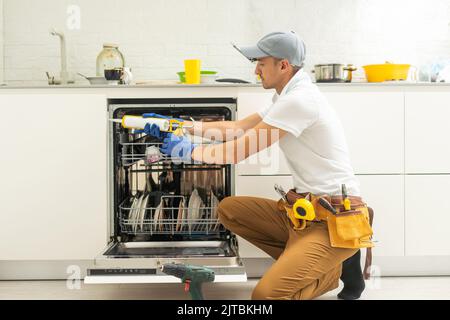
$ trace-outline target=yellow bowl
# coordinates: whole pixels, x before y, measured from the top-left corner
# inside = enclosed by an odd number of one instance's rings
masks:
[[[366,77],[368,82],[379,82],[395,80],[406,80],[407,78],[410,66],[409,64],[400,64],[384,63],[386,64],[367,65],[363,67],[365,71]]]

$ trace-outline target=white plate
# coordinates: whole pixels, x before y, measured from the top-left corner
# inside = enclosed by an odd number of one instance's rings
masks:
[[[153,219],[153,223],[155,228],[154,231],[156,231],[157,230],[160,223],[159,219],[160,220],[161,219],[163,207],[163,201],[161,198],[160,204],[156,207]]]
[[[166,203],[164,201],[160,201],[162,202],[161,209],[159,217],[159,222],[158,220],[159,225],[159,229],[160,231],[164,231],[165,227],[167,230],[167,226],[165,226],[166,220],[167,218],[165,214],[165,207]]]
[[[201,214],[205,211],[200,209],[205,207],[205,206],[201,198],[198,193],[197,189],[195,189],[191,197],[194,197],[193,202],[192,209],[190,217],[190,230],[200,230],[201,226],[196,225],[201,217]]]
[[[218,198],[216,197],[212,191],[211,192],[211,205],[210,203],[211,209],[211,220],[214,221],[218,219],[217,209],[219,202]],[[212,229],[213,230],[217,230],[221,222],[217,221]]]
[[[133,199],[133,201],[130,207],[130,211],[128,219],[131,224],[135,218],[135,214],[137,206],[139,201],[139,197],[137,196],[136,195]]]
[[[193,224],[198,214],[198,209],[200,205],[198,191],[197,189],[194,189],[189,199],[188,210],[187,216],[188,226],[190,233],[192,230]]]
[[[186,216],[186,220],[188,227],[189,231],[191,231],[191,219],[193,212],[193,207],[195,199],[195,194],[197,191],[195,188],[191,195],[188,202],[188,208]]]
[[[132,231],[135,232],[137,231],[138,222],[138,218],[140,211],[141,206],[144,195],[145,194],[141,194],[133,211],[132,226]]]
[[[147,205],[149,196],[150,195],[146,194],[141,204],[140,209],[139,219],[140,221],[140,229],[142,233],[144,230],[144,221],[146,210]]]
[[[186,210],[184,204],[184,198],[182,198],[179,205],[177,219],[176,231],[178,231],[182,230],[182,229],[185,224],[186,214]]]
[[[130,223],[131,220],[133,215],[133,211],[137,201],[139,200],[135,197],[133,197],[131,201],[128,213],[128,217],[127,218]]]

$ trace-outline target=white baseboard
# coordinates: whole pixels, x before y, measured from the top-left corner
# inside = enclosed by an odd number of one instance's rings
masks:
[[[0,280],[65,280],[70,276],[72,279],[77,278],[83,279],[85,277],[87,268],[93,265],[93,260],[53,260],[49,261],[0,261]],[[374,257],[372,264],[372,276],[450,276],[450,256],[428,256],[406,257]],[[268,270],[274,261],[272,258],[242,258],[249,278],[259,278]],[[365,259],[363,255],[362,260],[362,266]]]
[[[92,260],[67,260],[31,261],[24,260],[4,261],[0,261],[0,280],[66,280],[69,276],[73,279],[82,279],[85,277],[87,268],[93,265],[94,261]]]

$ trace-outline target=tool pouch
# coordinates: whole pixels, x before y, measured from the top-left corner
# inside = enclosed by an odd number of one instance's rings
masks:
[[[367,207],[361,207],[356,210],[344,211],[339,212],[335,215],[329,213],[327,220],[331,245],[334,247],[349,248],[356,248],[373,247],[373,244],[370,238],[373,233],[369,220],[368,211]]]
[[[373,219],[373,210],[365,206],[355,210],[343,211],[339,212],[335,215],[329,214],[327,220],[330,242],[332,247],[357,249],[362,248],[366,248],[366,259],[363,274],[365,280],[370,279],[370,269],[372,262],[372,247],[374,247],[371,237],[373,233],[372,227],[371,227]]]
[[[368,215],[363,214],[363,211],[367,211],[367,208],[362,208],[359,210],[352,210],[336,214],[336,224],[337,232],[338,236],[344,240],[361,239],[372,235],[373,233],[368,220]]]
[[[371,236],[373,235],[372,225],[374,214],[373,210],[359,197],[350,197],[352,210],[344,211],[344,207],[340,196],[335,197],[325,196],[316,196],[312,195],[311,200],[316,210],[316,214],[320,220],[326,220],[328,228],[331,247],[356,249],[363,248],[367,248],[366,259],[363,274],[366,280],[370,278],[370,274],[369,270],[372,263],[372,247],[374,247]],[[318,199],[321,197],[325,198],[337,211],[336,216],[318,204]],[[289,203],[294,203],[298,197],[304,197],[308,194],[297,194],[294,190],[290,190],[287,195]],[[284,210],[284,206],[281,208]]]

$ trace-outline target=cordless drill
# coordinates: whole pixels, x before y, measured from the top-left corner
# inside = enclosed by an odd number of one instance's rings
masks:
[[[208,268],[199,266],[188,265],[182,264],[171,263],[169,264],[165,264],[162,266],[161,271],[169,275],[171,275],[181,279],[182,283],[185,283],[185,291],[189,291],[191,296],[192,300],[204,300],[202,292],[201,287],[204,282],[210,282],[214,281],[215,277],[214,271]]]

